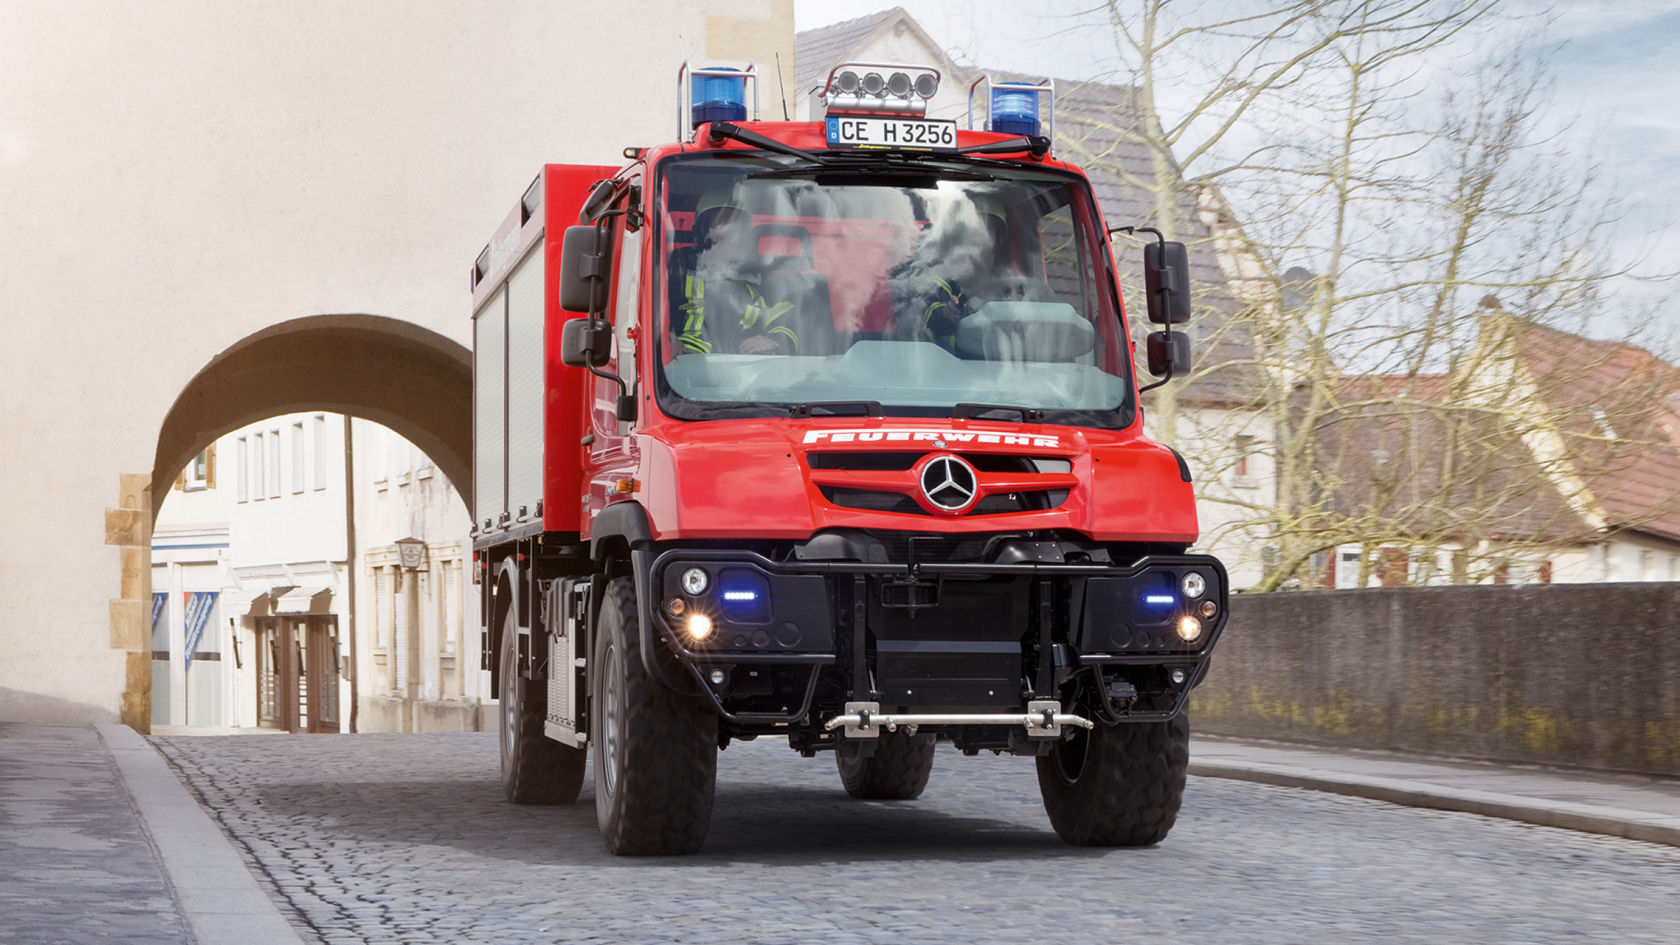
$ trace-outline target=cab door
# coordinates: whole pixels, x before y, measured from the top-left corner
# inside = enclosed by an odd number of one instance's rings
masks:
[[[623,487],[634,479],[640,457],[632,431],[634,423],[618,419],[617,407],[620,390],[617,383],[599,376],[589,380],[588,416],[585,421],[585,478],[589,485],[588,510],[591,518],[613,503],[634,499],[634,493]],[[626,214],[620,211],[609,218],[613,250],[613,267],[606,315],[613,327],[614,342],[608,363],[601,370],[622,378],[633,403],[639,401],[638,350],[642,341],[638,311],[643,265],[644,229],[626,226]],[[633,200],[639,200],[640,188],[634,181],[608,210],[625,211]]]

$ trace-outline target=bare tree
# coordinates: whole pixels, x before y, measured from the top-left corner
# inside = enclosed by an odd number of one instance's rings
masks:
[[[1615,208],[1590,203],[1591,169],[1539,133],[1546,88],[1544,62],[1527,53],[1491,62],[1442,94],[1419,86],[1418,73],[1452,39],[1494,23],[1489,0],[1309,0],[1220,20],[1159,0],[1104,5],[1137,105],[1087,140],[1145,148],[1149,171],[1092,147],[1078,157],[1089,165],[1111,161],[1128,183],[1148,193],[1155,222],[1169,237],[1198,243],[1221,262],[1220,273],[1201,291],[1199,349],[1209,357],[1186,388],[1164,387],[1150,405],[1154,430],[1192,457],[1206,480],[1222,481],[1235,464],[1247,463],[1254,437],[1230,437],[1231,411],[1180,411],[1180,400],[1223,373],[1244,372],[1251,413],[1261,416],[1276,490],[1206,489],[1203,495],[1233,511],[1213,532],[1241,531],[1270,546],[1260,590],[1308,578],[1316,556],[1347,543],[1365,547],[1359,583],[1397,555],[1427,564],[1451,553],[1456,576],[1471,579],[1520,547],[1573,542],[1603,525],[1587,481],[1571,471],[1583,455],[1559,431],[1570,427],[1566,398],[1542,397],[1502,322],[1478,303],[1494,295],[1529,325],[1587,327],[1604,281],[1626,270],[1601,250]],[[1584,349],[1568,372],[1592,375],[1613,349]],[[1617,396],[1618,410],[1638,412],[1640,398]],[[1305,265],[1288,284],[1272,274]],[[1243,210],[1239,227],[1226,196]],[[1623,426],[1650,429],[1631,415]]]

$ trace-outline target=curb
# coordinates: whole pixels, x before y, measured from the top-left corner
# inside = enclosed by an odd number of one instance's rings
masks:
[[[96,730],[115,761],[121,777],[158,852],[163,868],[175,890],[177,902],[197,945],[247,945],[253,941],[270,945],[303,945],[303,939],[261,887],[228,838],[182,784],[153,747],[127,725],[98,724]]]
[[[1425,782],[1377,777],[1357,777],[1327,770],[1276,765],[1192,761],[1188,771],[1193,775],[1300,788],[1382,801],[1407,806],[1464,813],[1680,847],[1680,818],[1656,816],[1645,812],[1449,787]]]

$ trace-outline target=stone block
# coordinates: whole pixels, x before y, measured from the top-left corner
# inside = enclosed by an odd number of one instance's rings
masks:
[[[109,601],[110,644],[113,649],[145,654],[149,650],[149,609],[146,601],[121,599]]]
[[[150,520],[149,512],[139,509],[119,509],[107,508],[105,515],[105,543],[109,545],[130,546],[143,546],[148,544],[148,533]]]

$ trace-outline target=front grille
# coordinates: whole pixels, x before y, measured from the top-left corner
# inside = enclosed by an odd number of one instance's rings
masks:
[[[922,452],[898,451],[859,451],[811,452],[805,456],[811,469],[886,471],[908,471],[919,461],[932,452],[953,452],[945,450]],[[1071,461],[1065,458],[1007,454],[955,452],[981,472],[1067,473],[1071,470]]]
[[[907,495],[891,492],[823,486],[819,489],[828,501],[837,506],[868,511],[921,515],[925,516],[930,514]]]
[[[931,514],[910,496],[894,492],[823,486],[819,490],[829,502],[839,507],[878,512],[885,512],[926,516]],[[1064,489],[1000,494],[983,497],[964,517],[1008,514],[1026,511],[1041,511],[1057,508],[1067,499],[1068,491]]]

